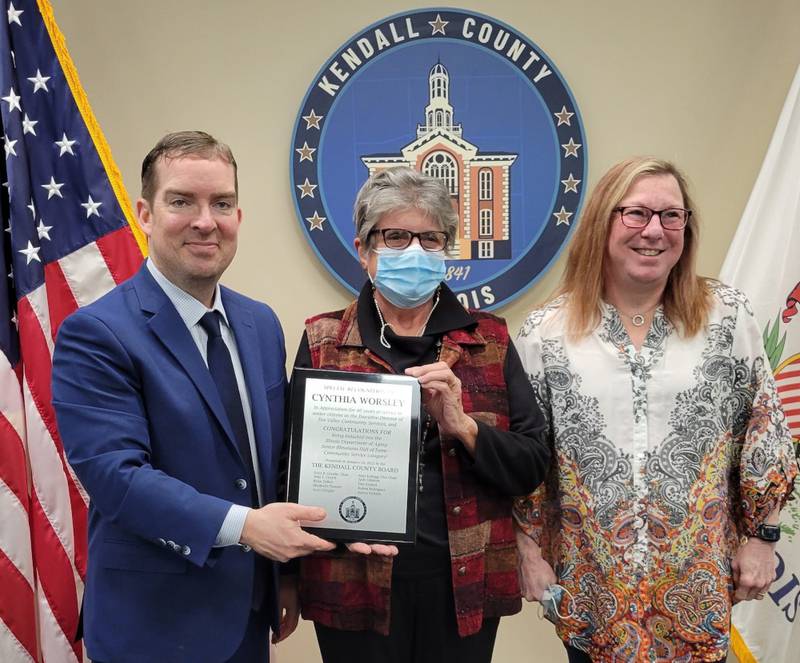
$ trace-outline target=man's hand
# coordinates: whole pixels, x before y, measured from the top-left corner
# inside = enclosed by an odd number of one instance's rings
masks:
[[[399,552],[397,547],[393,545],[377,544],[370,544],[359,542],[345,544],[349,551],[355,553],[365,555],[369,555],[373,554],[388,557],[395,557]]]
[[[299,505],[294,503],[269,503],[258,509],[251,509],[246,517],[239,543],[247,545],[261,555],[277,561],[282,562],[318,551],[328,551],[335,548],[335,544],[301,530],[301,525],[321,521],[327,516],[322,508]]]
[[[279,611],[280,621],[278,633],[273,632],[272,639],[272,643],[276,644],[287,638],[293,633],[297,626],[300,612],[299,607],[298,587],[297,584],[298,580],[296,576],[280,576],[279,603]]]
[[[516,528],[516,538],[520,556],[519,575],[521,592],[526,601],[540,601],[544,591],[548,586],[557,582],[557,578],[550,564],[542,557],[540,548],[534,540],[520,530]]]
[[[734,597],[734,603],[745,600],[761,600],[776,577],[775,543],[766,542],[756,538],[749,538],[747,542],[741,545],[735,557],[732,562],[733,578],[735,590]]]

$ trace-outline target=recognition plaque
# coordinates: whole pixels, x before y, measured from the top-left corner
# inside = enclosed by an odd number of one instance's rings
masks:
[[[328,540],[396,543],[416,541],[416,506],[420,425],[420,389],[417,379],[395,374],[371,374],[299,368],[294,370],[292,378],[288,497],[290,501],[306,505],[324,507],[327,519],[303,528]]]

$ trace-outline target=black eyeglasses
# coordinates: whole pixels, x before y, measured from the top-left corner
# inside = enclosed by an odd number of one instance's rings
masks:
[[[647,226],[650,222],[653,216],[657,214],[662,226],[665,230],[678,230],[684,228],[688,222],[692,212],[691,210],[677,207],[659,210],[655,210],[642,206],[625,206],[623,207],[617,207],[614,211],[620,212],[622,223],[627,227],[637,229],[641,229]]]
[[[417,238],[421,247],[427,251],[440,251],[445,249],[448,237],[446,232],[440,231],[424,231],[418,233],[403,229],[393,228],[385,228],[381,229],[372,229],[368,234],[368,236],[378,233],[382,235],[383,241],[386,247],[394,249],[405,249],[410,245],[414,238]]]

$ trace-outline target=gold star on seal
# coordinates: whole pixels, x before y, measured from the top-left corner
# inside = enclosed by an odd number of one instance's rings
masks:
[[[310,223],[309,231],[312,231],[316,229],[323,230],[323,223],[326,219],[326,217],[321,217],[315,209],[314,215],[311,217],[306,217],[306,221]]]
[[[557,219],[556,225],[561,225],[563,224],[569,226],[570,224],[569,218],[574,214],[571,212],[567,212],[564,206],[562,204],[561,210],[553,215]]]
[[[303,116],[301,118],[307,122],[306,131],[312,128],[320,129],[319,123],[324,116],[322,115],[316,115],[315,111],[316,110],[312,109],[309,115]]]
[[[296,150],[300,156],[300,162],[307,160],[313,163],[313,154],[316,150],[316,148],[312,148],[308,146],[307,142],[304,142],[303,148],[295,148],[295,152]]]
[[[565,186],[564,193],[570,192],[571,191],[577,193],[577,185],[582,181],[574,178],[571,172],[568,179],[560,181]]]
[[[562,106],[562,110],[558,113],[554,113],[554,115],[558,120],[557,126],[564,124],[571,127],[570,118],[575,114],[571,112],[568,112],[565,106]]]
[[[437,13],[436,20],[427,22],[432,26],[432,36],[437,34],[446,35],[444,27],[450,22],[442,20],[440,14]]]
[[[564,157],[573,156],[578,157],[578,150],[582,144],[576,144],[571,137],[570,140],[567,144],[561,144],[565,151]]]
[[[300,185],[296,185],[301,192],[301,198],[309,197],[314,198],[314,190],[319,185],[313,184],[312,185],[307,177],[304,183]]]

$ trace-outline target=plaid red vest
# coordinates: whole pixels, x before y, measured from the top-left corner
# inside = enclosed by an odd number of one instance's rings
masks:
[[[480,630],[483,619],[513,614],[522,609],[517,573],[517,552],[511,514],[511,499],[478,480],[468,468],[457,450],[458,440],[441,439],[444,492],[451,561],[451,574],[459,636],[465,637]],[[389,631],[392,560],[375,556],[356,555],[346,552],[318,553],[301,559],[300,600],[303,617],[327,626],[347,630],[373,630],[386,635]],[[502,430],[509,430],[509,421],[504,368],[509,337],[505,321],[487,313],[471,312],[479,324],[474,331],[456,330],[447,333],[442,340],[441,360],[446,362],[461,381],[463,409],[475,419]],[[375,373],[393,372],[390,366],[363,345],[357,322],[357,302],[353,302],[346,310],[314,316],[305,322],[313,368]]]

